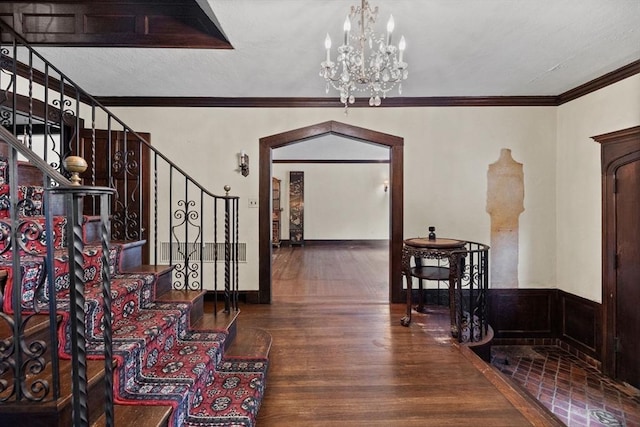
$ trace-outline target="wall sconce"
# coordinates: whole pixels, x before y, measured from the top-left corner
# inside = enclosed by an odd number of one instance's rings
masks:
[[[245,177],[249,175],[249,158],[248,153],[247,155],[243,149],[239,155],[239,167],[242,175]]]
[[[387,192],[389,188],[389,181],[387,180],[386,179],[383,183],[384,188],[384,192]]]

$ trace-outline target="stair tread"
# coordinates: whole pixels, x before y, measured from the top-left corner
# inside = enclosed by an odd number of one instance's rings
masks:
[[[140,265],[123,270],[123,272],[130,273],[139,273],[162,274],[170,271],[174,269],[174,266],[170,265],[150,265],[142,264]]]
[[[272,340],[271,334],[265,330],[257,328],[243,328],[238,331],[235,338],[229,347],[225,352],[225,358],[233,358],[237,357],[244,358],[260,358],[267,359],[271,348]]]
[[[170,290],[155,298],[157,301],[166,302],[173,302],[171,301],[180,302],[190,302],[204,296],[206,291],[177,290],[176,290]]]
[[[32,336],[43,330],[48,329],[49,325],[49,314],[36,314],[31,317],[27,324],[27,327],[24,331],[24,335],[28,337]],[[13,336],[13,331],[7,322],[0,322],[0,340],[2,340]]]
[[[127,241],[113,240],[110,242],[120,245],[124,248],[143,246],[146,244],[146,240]]]
[[[122,405],[116,404],[114,407],[114,426],[158,427],[166,426],[172,411],[171,406],[165,405]],[[106,425],[106,415],[103,415],[90,426],[95,427],[100,427]]]
[[[239,311],[233,311],[226,313],[221,311],[216,314],[212,313],[203,313],[202,317],[190,326],[194,329],[202,329],[225,330],[230,330],[238,317]]]

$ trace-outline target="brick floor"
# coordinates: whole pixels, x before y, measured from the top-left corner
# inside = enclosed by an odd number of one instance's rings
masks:
[[[627,387],[603,375],[599,371],[557,346],[510,346],[492,346],[492,364],[526,390],[559,418],[562,422],[571,427],[587,427],[613,426],[640,427],[640,393],[631,387]]]

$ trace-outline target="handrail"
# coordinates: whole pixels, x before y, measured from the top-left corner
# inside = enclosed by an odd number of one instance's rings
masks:
[[[32,164],[38,168],[46,177],[61,186],[71,185],[68,179],[58,171],[52,167],[33,151],[29,148],[25,147],[23,143],[10,132],[0,125],[0,139],[7,143],[28,160]]]

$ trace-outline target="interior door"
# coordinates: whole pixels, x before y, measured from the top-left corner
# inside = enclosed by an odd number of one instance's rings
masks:
[[[616,272],[615,329],[614,345],[616,378],[640,389],[640,341],[638,333],[640,329],[640,159],[620,166],[615,172],[615,202],[617,267]]]
[[[103,186],[114,188],[117,192],[117,197],[111,197],[111,228],[113,240],[128,241],[148,240],[148,229],[150,225],[150,157],[149,150],[133,134],[120,131],[94,130],[86,129],[81,132],[81,142],[80,147],[81,153],[90,166],[82,176],[85,185]],[[95,213],[97,207],[91,203],[84,203],[84,213],[90,215]],[[142,263],[147,264],[149,260],[148,242],[143,248]],[[137,133],[150,143],[150,133]],[[95,157],[95,169],[90,165]],[[95,133],[95,144],[92,143]]]

